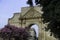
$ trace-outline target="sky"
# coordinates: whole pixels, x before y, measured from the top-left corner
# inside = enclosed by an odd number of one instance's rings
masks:
[[[28,6],[26,3],[27,0],[0,0],[0,29],[3,28],[5,25],[7,25],[8,22],[8,18],[12,18],[15,12],[16,13],[16,12],[21,12],[21,7],[27,7]],[[35,26],[35,30],[36,30],[36,32],[38,32],[37,30],[38,30],[38,28],[37,25],[33,25],[32,28],[34,28],[34,26]],[[35,1],[33,0],[33,1]],[[38,34],[38,33],[37,34]],[[38,36],[38,35],[37,35]]]
[[[25,7],[28,6],[26,3],[27,0],[0,0],[0,28],[3,28],[5,24],[6,25],[9,17],[10,19],[12,17],[14,13],[19,12],[21,12],[21,7]]]
[[[7,24],[8,18],[11,18],[15,12],[16,13],[16,12],[21,12],[21,7],[25,7],[28,6],[26,3],[27,0],[0,0],[0,28],[3,28],[5,24],[6,25]],[[33,0],[33,1],[35,1]],[[34,2],[33,3],[34,3]]]

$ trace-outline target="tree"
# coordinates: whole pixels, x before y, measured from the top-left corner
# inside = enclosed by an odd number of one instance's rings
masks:
[[[32,0],[28,0],[27,3],[28,4],[31,6],[33,6],[33,4]]]
[[[42,11],[44,12],[42,16],[43,20],[44,18],[43,23],[45,23],[49,22],[49,23],[46,29],[48,29],[49,30],[50,28],[50,32],[54,34],[54,37],[59,38],[59,40],[60,40],[60,4],[60,0],[40,0],[40,3],[43,7]]]
[[[44,13],[42,15],[43,20],[44,18],[43,23],[45,23],[49,22],[48,26],[47,26],[46,30],[49,30],[50,28],[51,35],[53,32],[54,36],[54,37],[59,38],[59,40],[60,40],[60,4],[60,0],[38,0],[40,1],[35,0],[36,5],[37,4],[41,4],[39,5],[43,6],[42,12],[43,10]]]
[[[0,30],[0,37],[5,38],[11,38],[12,37],[16,39],[14,40],[18,39],[16,40],[29,40],[27,39],[29,34],[28,33],[25,28],[17,28],[16,26],[10,25],[6,25],[5,27]]]

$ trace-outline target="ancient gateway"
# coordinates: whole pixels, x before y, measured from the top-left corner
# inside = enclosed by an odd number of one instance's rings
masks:
[[[43,12],[41,11],[42,9],[42,7],[36,6],[32,7],[22,7],[21,9],[21,13],[14,13],[14,16],[11,18],[9,18],[8,23],[8,24],[17,26],[18,27],[23,27],[21,28],[29,27],[29,25],[36,24],[37,24],[39,29],[38,40],[57,40],[52,36],[50,36],[50,32],[49,31],[47,32],[45,31],[45,27],[47,27],[47,23],[45,24],[43,24],[42,19],[43,21],[42,16]]]

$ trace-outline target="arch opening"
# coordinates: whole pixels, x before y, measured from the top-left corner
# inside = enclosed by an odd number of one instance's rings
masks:
[[[39,32],[39,28],[37,24],[30,24],[29,27],[30,28],[35,30],[37,40],[38,40]]]

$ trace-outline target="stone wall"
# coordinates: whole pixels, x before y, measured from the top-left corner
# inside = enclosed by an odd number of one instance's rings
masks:
[[[48,26],[45,24],[43,24],[41,16],[43,14],[42,10],[41,12],[42,7],[34,6],[36,7],[24,7],[21,9],[21,13],[15,13],[13,17],[11,18],[9,18],[8,23],[8,24],[17,26],[18,27],[23,27],[21,28],[29,27],[30,24],[37,24],[39,29],[39,33],[38,40],[57,40],[52,36],[50,36],[50,32],[48,31],[47,33],[44,28]],[[23,20],[21,20],[22,17]]]

